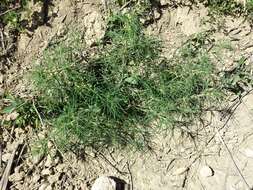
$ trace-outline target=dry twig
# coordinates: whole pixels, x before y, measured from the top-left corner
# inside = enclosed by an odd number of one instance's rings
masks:
[[[35,104],[34,99],[33,101],[33,106],[36,113],[39,118],[40,122],[42,127],[45,127],[44,123],[41,116],[36,107]]]
[[[115,165],[116,164],[114,164],[109,160],[107,159],[105,155],[104,156],[101,152],[95,151],[99,154],[98,155],[102,156],[100,157],[102,158],[110,165],[120,174],[122,175],[126,175],[128,173],[119,170]]]
[[[6,167],[3,175],[0,182],[0,189],[2,190],[6,190],[7,188],[9,175],[10,175],[11,170],[14,160],[16,152],[20,144],[18,143],[17,143],[14,149],[10,158]]]
[[[0,16],[2,16],[10,12],[18,9],[22,7],[20,6],[16,6],[18,7],[14,7],[10,9],[5,11],[6,12],[0,13]]]
[[[238,97],[238,102],[232,104],[232,106],[230,106],[228,110],[230,110],[230,111],[229,115],[228,115],[226,120],[222,126],[222,128],[221,126],[218,130],[218,132],[222,130],[222,129],[226,127],[229,122],[237,109],[241,104],[242,103],[242,99],[252,92],[253,90],[253,89],[250,90],[245,93],[245,94],[240,97]],[[217,132],[207,141],[206,146],[212,141],[217,134]]]
[[[120,9],[121,12],[124,8],[126,8],[131,2],[132,4],[132,0],[127,1]]]
[[[217,134],[221,142],[224,146],[229,154],[230,157],[239,175],[245,184],[247,186],[248,190],[252,190],[251,189],[245,178],[242,173],[240,169],[236,163],[232,154],[230,150],[225,142],[222,137],[219,130],[218,129],[216,125],[215,128],[217,132]]]

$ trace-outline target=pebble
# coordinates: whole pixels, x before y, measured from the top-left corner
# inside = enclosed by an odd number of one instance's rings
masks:
[[[22,135],[24,139],[25,134],[25,131],[23,129],[19,128],[15,128],[14,130],[15,134],[15,136],[18,140]]]
[[[188,167],[183,167],[176,169],[173,173],[173,175],[181,175],[187,171],[188,169]]]
[[[11,156],[11,153],[6,153],[2,155],[2,160],[3,162],[7,162]]]
[[[214,175],[214,172],[212,168],[206,165],[204,166],[200,169],[200,175],[203,177],[210,177]]]
[[[60,160],[59,157],[57,157],[54,159],[54,163],[55,165],[58,164]]]
[[[17,112],[13,112],[9,114],[6,116],[6,121],[12,121],[16,120],[19,115]]]
[[[50,141],[49,140],[47,144],[48,148],[49,149],[50,149],[54,147],[54,144]]]
[[[56,171],[60,173],[63,172],[66,166],[65,164],[58,164],[56,167]]]
[[[42,176],[43,175],[50,175],[51,173],[50,169],[48,168],[44,169],[41,171]]]
[[[102,176],[97,179],[95,181],[91,189],[92,190],[116,190],[116,182],[112,179],[108,177],[104,176]]]

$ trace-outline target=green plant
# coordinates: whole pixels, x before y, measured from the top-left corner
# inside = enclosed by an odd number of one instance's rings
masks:
[[[243,15],[244,16],[251,22],[253,17],[253,4],[252,0],[247,0],[245,4],[241,3],[237,2],[239,1],[229,0],[206,0],[208,1],[204,1],[204,4],[210,8],[212,14],[223,14],[228,15],[239,16]]]
[[[0,16],[0,23],[2,23],[4,25],[9,25],[11,28],[18,29],[20,28],[20,21],[21,13],[25,8],[28,2],[28,0],[21,0],[20,3],[15,2],[17,1],[11,0],[3,0],[2,2],[1,0],[0,7],[1,5],[0,13],[2,13],[4,14]]]
[[[252,89],[253,84],[252,69],[250,69],[250,67],[246,65],[246,59],[247,58],[243,57],[237,61],[237,65],[232,69],[231,70],[222,72],[222,76],[224,88],[238,95],[240,95],[245,91],[249,89]]]
[[[227,0],[208,0],[206,3],[206,5],[210,7],[212,10],[220,13],[229,14],[239,14],[241,13],[243,9],[243,5],[235,1]]]
[[[52,128],[50,136],[61,149],[70,150],[82,146],[90,146],[98,148],[110,145],[132,145],[139,148],[144,146],[152,130],[160,126],[166,126],[187,125],[192,121],[194,116],[201,114],[202,109],[211,101],[218,99],[217,95],[219,91],[213,75],[214,69],[206,53],[202,51],[203,39],[198,37],[196,41],[189,41],[180,52],[179,56],[171,61],[160,56],[161,44],[158,40],[146,36],[143,31],[138,16],[134,12],[125,14],[115,14],[109,17],[107,31],[103,42],[99,47],[95,55],[88,57],[85,62],[81,56],[83,45],[80,36],[70,32],[67,40],[51,45],[45,52],[40,66],[36,68],[33,74],[33,81],[40,98],[38,100],[39,104],[44,106],[44,113],[49,113],[46,117]]]
[[[26,100],[22,98],[17,98],[10,95],[9,95],[4,98],[5,103],[6,101],[7,103],[8,104],[3,107],[5,108],[0,111],[1,114],[9,115],[15,113],[16,115],[14,120],[6,121],[4,123],[10,124],[14,125],[18,127],[22,127],[25,126],[30,125],[35,127],[39,125],[39,121],[38,116],[35,109],[36,109],[35,106],[31,100]]]
[[[151,110],[157,110],[157,115],[161,121],[165,121],[165,126],[176,126],[179,124],[188,125],[197,118],[197,116],[203,114],[203,109],[209,107],[215,102],[219,102],[222,98],[223,94],[221,90],[220,82],[215,75],[215,68],[209,59],[206,44],[208,33],[200,33],[193,37],[185,43],[171,60],[165,60],[165,64],[161,64],[162,68],[157,74],[159,75],[158,84],[154,85],[159,87],[157,89],[158,91],[156,101],[153,101],[150,107]]]
[[[42,7],[44,7],[47,2],[48,1],[38,0],[22,0],[18,1],[14,0],[2,0],[0,3],[0,24],[3,26],[8,26],[11,31],[19,31],[19,32],[27,28],[29,24],[32,25],[31,23],[34,22],[33,17],[35,12],[32,10],[34,5],[38,4]],[[36,18],[36,23],[40,22],[38,18]],[[42,11],[41,15],[45,14]]]
[[[115,0],[116,4],[116,5],[121,7],[127,5],[129,5],[126,7],[128,7],[140,17],[147,21],[150,20],[155,19],[152,17],[154,17],[153,13],[153,9],[158,9],[161,7],[158,7],[159,3],[159,1],[153,0]]]

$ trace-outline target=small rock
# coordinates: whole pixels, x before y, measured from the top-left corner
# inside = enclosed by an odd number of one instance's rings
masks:
[[[246,156],[250,158],[253,158],[253,149],[247,148],[243,151],[245,155]]]
[[[54,163],[55,165],[58,164],[60,160],[59,157],[57,157],[54,159]]]
[[[56,167],[56,171],[60,173],[63,172],[66,166],[65,164],[58,164]]]
[[[45,132],[42,132],[38,134],[39,139],[45,139],[46,135]]]
[[[7,162],[11,156],[11,153],[6,153],[2,155],[2,160],[3,162]]]
[[[155,19],[159,19],[161,16],[161,15],[156,9],[154,12],[154,17]]]
[[[180,175],[186,172],[189,168],[187,167],[183,167],[176,169],[173,173],[173,175]]]
[[[16,128],[14,129],[15,135],[15,136],[18,140],[19,138],[24,139],[25,137],[25,131],[21,128]]]
[[[23,168],[22,165],[20,166],[18,166],[14,168],[14,173],[18,173],[23,172]]]
[[[103,177],[98,177],[100,178],[96,179],[91,189],[92,190],[116,190],[116,182],[112,179],[108,177],[104,176],[101,176]]]
[[[43,175],[50,175],[51,174],[51,170],[48,168],[44,169],[41,171],[42,176]]]
[[[14,121],[16,119],[18,119],[16,118],[20,115],[16,112],[13,112],[9,114],[6,116],[6,121]]]
[[[50,141],[49,140],[47,144],[48,148],[49,149],[53,148],[54,144]]]
[[[206,165],[204,166],[200,169],[200,175],[203,177],[210,177],[214,175],[214,172],[212,168]]]
[[[93,43],[102,38],[105,34],[105,28],[106,30],[104,19],[103,21],[103,16],[98,12],[92,11],[94,12],[90,12],[92,13],[87,15],[89,16],[84,17],[83,20],[84,25],[87,30],[86,30],[84,38],[88,46],[92,45]]]

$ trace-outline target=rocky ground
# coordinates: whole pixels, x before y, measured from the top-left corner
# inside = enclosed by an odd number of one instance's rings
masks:
[[[181,189],[208,190],[240,190],[253,188],[253,134],[252,129],[253,117],[253,94],[249,89],[239,98],[234,99],[227,106],[229,112],[222,114],[217,111],[208,112],[203,118],[202,122],[196,124],[191,129],[185,128],[166,131],[162,134],[154,135],[151,145],[150,150],[140,152],[127,149],[121,150],[110,148],[101,152],[89,149],[81,155],[70,153],[62,153],[50,142],[44,145],[50,150],[50,154],[35,154],[32,150],[34,139],[45,136],[47,129],[45,125],[40,131],[30,126],[23,128],[6,128],[1,125],[0,174],[2,181],[7,174],[5,169],[8,165],[8,161],[12,160],[12,168],[9,172],[9,189],[17,190],[34,189],[42,190],[59,189],[90,189],[96,178],[100,176],[115,176],[125,181],[129,185],[129,189],[144,190],[177,190]],[[242,55],[247,57],[247,63],[252,65],[253,40],[252,26],[243,17],[234,18],[230,16],[222,16],[213,21],[204,5],[190,7],[186,6],[171,7],[164,6],[160,20],[148,26],[146,32],[160,38],[164,44],[163,54],[169,58],[191,35],[206,31],[214,31],[211,38],[217,42],[228,41],[233,46],[233,50],[210,49],[210,51],[219,51],[223,61],[221,62],[218,57],[214,57],[220,70],[228,70],[234,67],[236,62]],[[25,77],[27,73],[40,58],[43,51],[53,39],[64,35],[67,27],[74,25],[83,32],[84,38],[89,46],[102,37],[105,31],[105,18],[107,13],[100,1],[90,1],[86,0],[80,1],[62,0],[55,3],[53,11],[57,16],[49,20],[50,26],[40,26],[32,34],[22,33],[18,40],[16,56],[17,63],[13,64],[0,78],[1,88],[23,96],[29,96],[29,85]],[[10,120],[15,119],[15,115],[11,115]]]

